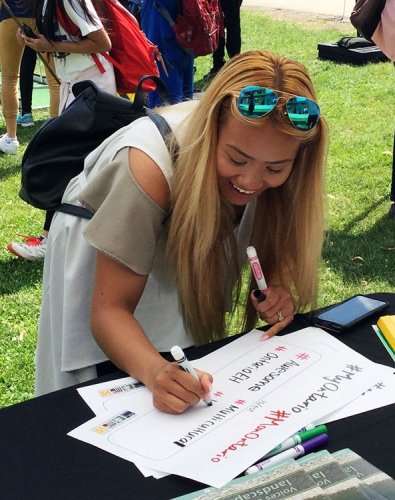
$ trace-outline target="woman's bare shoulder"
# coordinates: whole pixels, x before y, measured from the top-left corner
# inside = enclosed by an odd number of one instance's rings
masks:
[[[167,210],[169,209],[170,196],[170,189],[167,181],[163,173],[157,164],[147,154],[140,150],[132,147],[129,152],[129,167],[131,172],[139,185],[153,201],[159,205],[162,209]]]

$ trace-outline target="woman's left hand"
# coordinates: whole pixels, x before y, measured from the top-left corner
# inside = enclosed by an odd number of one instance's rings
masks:
[[[19,28],[17,31],[16,36],[18,43],[23,46],[25,45],[24,35],[23,31]]]
[[[291,294],[281,286],[270,286],[266,293],[266,299],[260,303],[253,293],[251,294],[251,298],[258,315],[264,321],[273,326],[262,334],[261,340],[266,340],[278,333],[291,323],[294,317],[294,306]]]

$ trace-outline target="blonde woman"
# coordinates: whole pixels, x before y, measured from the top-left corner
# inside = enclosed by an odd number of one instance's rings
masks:
[[[199,372],[200,382],[160,355],[176,345],[186,348],[225,337],[225,314],[238,304],[245,304],[245,318],[240,330],[253,328],[259,316],[271,326],[263,335],[263,340],[276,334],[292,321],[295,312],[314,304],[317,293],[317,273],[323,237],[324,166],[328,136],[326,122],[320,115],[313,86],[304,65],[265,51],[250,51],[234,57],[215,77],[201,100],[178,104],[159,110],[173,129],[179,148],[177,156],[169,153],[156,127],[148,117],[136,121],[117,132],[87,158],[84,175],[71,181],[63,201],[83,204],[96,213],[90,222],[60,213],[55,216],[44,269],[43,299],[37,350],[37,395],[95,377],[110,362],[141,381],[152,391],[154,405],[164,412],[181,413],[190,405],[208,397],[212,380],[211,374]],[[253,293],[241,293],[241,270],[246,261],[246,249],[250,244],[256,247],[269,287],[265,301],[259,302]]]

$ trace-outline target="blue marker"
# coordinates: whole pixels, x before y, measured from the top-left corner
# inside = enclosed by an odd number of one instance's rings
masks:
[[[298,433],[307,431],[308,430],[314,429],[316,427],[315,424],[311,424],[313,423],[309,424],[308,424],[304,427],[302,427],[302,428],[298,430]]]

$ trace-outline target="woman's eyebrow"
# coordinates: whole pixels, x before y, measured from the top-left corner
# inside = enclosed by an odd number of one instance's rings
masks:
[[[249,155],[241,150],[235,146],[231,144],[227,144],[228,147],[232,149],[239,154],[249,159],[254,160],[255,158]]]
[[[231,144],[227,144],[228,147],[232,149],[239,154],[250,160],[255,160],[255,158],[249,155],[235,146]],[[285,158],[285,159],[274,161],[268,161],[265,163],[273,165],[287,163],[292,162],[295,160],[292,158]]]

